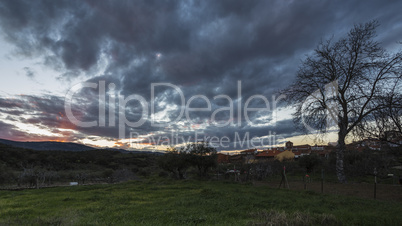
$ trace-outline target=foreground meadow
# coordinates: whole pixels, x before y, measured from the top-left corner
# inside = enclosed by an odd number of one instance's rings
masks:
[[[66,225],[99,224],[130,225],[134,224],[153,225],[185,225],[194,224],[217,225],[250,225],[261,224],[319,225],[323,224],[332,225],[399,225],[402,220],[402,206],[400,202],[390,201],[379,201],[345,196],[321,194],[310,191],[296,191],[272,188],[265,186],[254,186],[250,184],[240,184],[216,181],[170,181],[150,180],[148,181],[134,181],[120,184],[49,188],[34,190],[10,191],[0,191],[0,224],[19,225],[23,224],[38,225]]]

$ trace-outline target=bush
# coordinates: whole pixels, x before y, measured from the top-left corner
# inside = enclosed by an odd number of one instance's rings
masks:
[[[315,154],[311,154],[309,155],[305,155],[299,158],[298,163],[299,161],[299,166],[305,168],[307,173],[311,173],[314,169],[316,167],[322,163],[320,157]]]

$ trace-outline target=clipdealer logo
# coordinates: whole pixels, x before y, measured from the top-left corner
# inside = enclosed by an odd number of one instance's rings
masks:
[[[150,83],[150,95],[151,99],[147,101],[143,96],[136,94],[132,94],[127,96],[116,94],[116,85],[113,83],[106,84],[106,81],[102,80],[97,83],[93,82],[85,82],[74,85],[68,92],[65,97],[65,112],[70,122],[79,127],[118,127],[118,139],[126,139],[128,129],[140,128],[148,121],[152,127],[163,128],[183,122],[193,124],[195,123],[190,116],[192,112],[198,112],[211,113],[207,123],[217,128],[229,127],[240,127],[243,125],[259,125],[249,117],[250,112],[264,111],[271,114],[269,123],[272,128],[276,126],[278,110],[277,110],[278,102],[287,97],[284,94],[277,97],[273,95],[270,102],[264,95],[257,94],[251,96],[243,102],[242,91],[242,82],[238,80],[236,98],[234,99],[227,95],[223,94],[216,95],[211,99],[204,95],[194,95],[186,100],[185,96],[180,87],[170,83]],[[243,148],[246,144],[247,148],[254,147],[275,146],[277,140],[284,140],[284,138],[276,135],[277,134],[269,130],[266,136],[262,137],[250,137],[249,131],[242,134],[235,132],[233,139],[227,136],[218,137],[216,136],[202,136],[202,133],[195,132],[194,136],[180,137],[178,133],[165,134],[158,137],[131,131],[130,134],[131,143],[137,144],[146,143],[169,146],[181,143],[191,142],[195,142],[199,140],[207,141],[214,146],[227,148],[230,142]],[[76,117],[77,112],[73,110],[73,104],[80,100],[78,93],[86,89],[98,90],[98,120],[86,121],[81,121],[80,117]],[[178,116],[174,119],[169,121],[161,120],[156,117],[156,107],[158,103],[155,90],[158,88],[168,89],[180,98],[180,104],[177,108],[179,112]],[[328,130],[333,126],[338,114],[336,105],[332,102],[328,102],[327,107],[326,114],[328,114],[327,126]],[[325,97],[332,97],[337,95],[337,81],[333,81],[325,86]],[[304,101],[302,111],[308,106],[310,102],[322,99],[322,92],[318,90],[313,93]],[[134,113],[141,115],[136,121],[130,121],[126,116],[127,109],[133,107],[140,110]],[[228,104],[212,110],[212,103],[221,100],[225,100]],[[189,106],[195,101],[203,101],[206,107],[200,108],[194,108]],[[216,119],[216,115],[221,112],[227,112],[228,116],[225,121]],[[250,103],[254,100],[262,101],[264,107],[251,107]],[[312,133],[316,130],[306,123],[302,114],[302,122],[306,129]]]

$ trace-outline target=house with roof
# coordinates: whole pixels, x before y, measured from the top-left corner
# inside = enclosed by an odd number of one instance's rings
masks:
[[[329,153],[331,152],[334,147],[325,146],[321,146],[315,145],[316,146],[311,146],[307,144],[303,145],[294,146],[292,142],[289,141],[285,143],[285,147],[277,147],[260,151],[256,149],[250,149],[242,151],[238,154],[232,155],[227,155],[220,153],[218,155],[218,163],[242,163],[246,164],[258,162],[263,161],[272,161],[276,160],[281,161],[288,159],[297,159],[305,155],[310,155],[312,152],[322,157],[329,157]]]
[[[258,152],[258,150],[256,149],[250,149],[242,151],[240,153],[240,156],[241,154],[245,163],[251,163],[255,162],[256,156],[256,155]]]
[[[286,150],[284,151],[279,153],[275,156],[275,160],[277,160],[281,162],[287,160],[291,160],[295,159],[295,155],[292,151],[288,150]]]
[[[244,155],[238,154],[234,155],[230,155],[229,158],[229,163],[244,163]]]
[[[402,135],[401,131],[387,131],[386,130],[384,139],[390,147],[398,147],[402,146]]]
[[[242,155],[251,155],[249,156],[254,155],[259,151],[257,149],[250,149],[242,151],[239,153]]]
[[[256,159],[259,161],[275,160],[274,159],[274,157],[280,153],[281,152],[277,149],[270,150],[268,149],[257,153],[256,155]]]
[[[374,138],[367,138],[362,140],[353,142],[349,144],[347,144],[347,148],[350,150],[356,150],[362,152],[360,151],[368,150],[379,151],[385,146],[387,146],[387,142]]]
[[[217,153],[217,160],[218,164],[220,164],[229,163],[230,161],[229,162],[230,155],[221,153]]]
[[[290,141],[289,141],[285,143],[285,148],[287,151],[291,151],[294,155],[295,160],[296,159],[304,155],[309,155],[311,153],[312,149],[312,147],[311,146],[307,144],[303,145],[294,146],[292,142]]]

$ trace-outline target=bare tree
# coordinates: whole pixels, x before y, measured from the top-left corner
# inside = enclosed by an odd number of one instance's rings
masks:
[[[186,173],[187,169],[191,166],[190,161],[189,154],[185,151],[181,151],[173,147],[171,147],[166,151],[165,155],[161,156],[158,161],[158,165],[163,169],[167,171],[172,173],[173,176],[177,179],[185,179],[186,177]]]
[[[366,131],[371,129],[374,124],[374,113],[387,108],[394,109],[393,105],[384,105],[383,97],[396,97],[398,91],[394,85],[399,83],[401,78],[402,58],[402,51],[391,53],[382,48],[379,42],[374,40],[376,35],[375,31],[378,25],[375,20],[364,24],[355,25],[345,37],[336,42],[330,40],[320,43],[313,53],[304,60],[298,72],[296,80],[285,92],[288,101],[296,106],[294,116],[295,122],[305,128],[308,133],[316,132],[318,134],[325,134],[330,129],[335,129],[338,135],[336,171],[339,182],[346,182],[343,159],[346,146],[345,139],[349,136],[364,136]]]
[[[400,140],[402,139],[402,94],[394,92],[382,99],[380,104],[385,107],[372,114],[374,123],[371,130],[366,130],[367,135],[370,136],[375,137],[382,141],[386,146],[401,146]],[[402,87],[398,87],[398,90],[402,90]]]
[[[85,182],[88,178],[89,176],[87,172],[79,172],[75,175],[75,179],[77,179],[79,183],[85,184]]]
[[[33,165],[35,164],[31,164],[26,167],[22,164],[20,164],[23,170],[23,172],[19,175],[18,184],[24,183],[29,184],[29,187],[34,187],[38,189],[41,187],[46,180],[47,175],[45,170],[39,167]]]
[[[201,177],[207,177],[208,173],[208,169],[209,169],[216,166],[217,164],[217,157],[216,152],[217,154],[216,148],[212,147],[206,142],[202,141],[203,142],[197,142],[188,144],[180,149],[182,150],[180,151],[186,152],[188,153],[190,158],[189,159],[191,164],[195,166],[198,170],[198,175]]]

